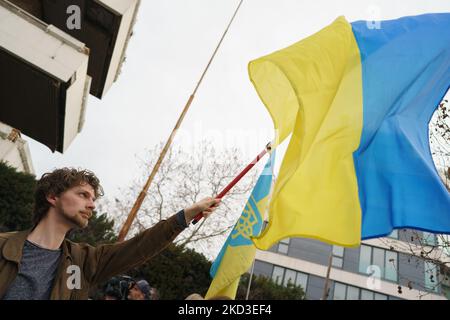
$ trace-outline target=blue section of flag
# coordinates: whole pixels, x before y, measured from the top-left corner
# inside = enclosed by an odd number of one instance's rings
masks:
[[[214,277],[222,260],[222,258],[229,246],[235,246],[253,245],[252,241],[249,238],[249,236],[257,236],[261,231],[264,217],[263,216],[264,212],[259,212],[258,206],[258,202],[269,195],[272,183],[273,170],[273,166],[275,158],[275,151],[273,151],[254,187],[252,192],[239,219],[230,234],[217,257],[211,267],[210,273],[211,277]]]
[[[450,233],[450,195],[440,179],[433,162],[429,147],[428,124],[434,111],[450,86],[450,14],[430,14],[387,21],[381,21],[380,29],[371,29],[364,20],[352,23],[352,28],[361,53],[363,86],[363,129],[360,146],[354,155],[362,214],[362,238],[366,239],[388,235],[393,229],[406,227],[441,233]]]

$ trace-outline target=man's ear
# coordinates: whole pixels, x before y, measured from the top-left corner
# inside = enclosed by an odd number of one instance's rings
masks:
[[[53,206],[57,205],[56,204],[56,202],[58,198],[59,197],[52,193],[51,193],[46,196],[47,201]]]

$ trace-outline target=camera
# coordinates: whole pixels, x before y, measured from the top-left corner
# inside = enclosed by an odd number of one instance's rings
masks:
[[[105,284],[104,289],[105,299],[116,300],[127,300],[130,288],[134,285],[135,281],[133,278],[125,275],[117,276],[112,278]]]

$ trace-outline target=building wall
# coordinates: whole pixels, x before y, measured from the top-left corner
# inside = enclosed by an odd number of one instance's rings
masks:
[[[328,265],[328,260],[331,250],[331,246],[322,242],[314,240],[298,238],[292,238],[290,241],[288,255],[289,256],[324,265]]]
[[[413,289],[423,290],[425,286],[425,282],[424,261],[421,259],[405,254],[399,253],[399,284],[403,286],[408,286],[409,282]]]
[[[416,299],[420,298],[431,299],[440,298],[441,289],[434,290],[426,288],[425,275],[425,264],[424,260],[402,252],[397,252],[397,264],[395,268],[397,272],[397,281],[382,277],[381,282],[382,289],[368,290],[367,283],[368,275],[360,272],[360,263],[361,247],[357,248],[344,248],[342,260],[342,268],[333,267],[332,271],[339,271],[338,281],[331,280],[329,286],[329,299],[333,298],[336,283],[348,284],[352,287],[346,290],[353,293],[359,292],[359,297],[373,294],[375,299]],[[333,247],[319,241],[308,239],[292,238],[284,244],[283,251],[279,242],[267,251],[281,256],[271,261],[256,261],[254,273],[272,278],[274,267],[277,263],[284,268],[304,273],[311,269],[312,263],[320,267],[320,274],[309,273],[306,290],[306,298],[316,300],[322,298],[325,281],[326,268],[328,264],[328,260]],[[403,240],[405,242],[397,242],[405,245],[407,241],[411,244],[419,244],[420,240],[417,239],[417,235],[421,236],[421,232],[409,230],[398,230],[398,239],[393,241]],[[389,261],[390,253],[385,253],[391,251],[389,245],[375,240],[364,241],[364,245],[371,247],[373,252],[375,248],[384,248],[384,263],[395,265],[395,261]],[[292,262],[298,260],[299,267],[295,268]],[[289,257],[295,259],[284,259],[283,256]],[[341,291],[343,286],[338,284]]]
[[[18,137],[13,141],[9,140],[8,137],[12,129],[12,128],[0,122],[0,160],[15,168],[19,171],[34,174],[34,169],[32,163],[31,155],[26,141],[19,137]]]

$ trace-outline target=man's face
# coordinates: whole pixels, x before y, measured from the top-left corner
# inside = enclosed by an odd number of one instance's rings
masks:
[[[145,300],[145,296],[143,292],[135,285],[134,285],[130,288],[129,292],[128,297],[129,300]]]
[[[88,225],[88,221],[91,217],[95,208],[95,192],[92,186],[86,183],[81,184],[81,185],[70,188],[56,197],[55,207],[58,211],[72,227],[84,228]]]

